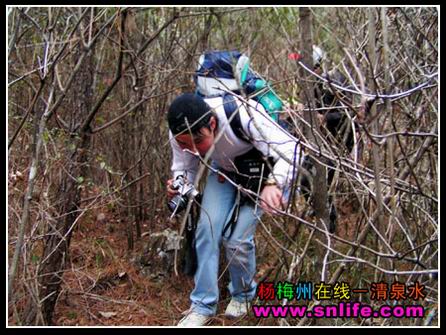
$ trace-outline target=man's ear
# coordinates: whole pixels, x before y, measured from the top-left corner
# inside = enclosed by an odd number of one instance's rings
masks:
[[[215,117],[213,115],[212,117],[211,115],[209,124],[211,131],[214,131],[215,130],[217,126],[217,122]]]

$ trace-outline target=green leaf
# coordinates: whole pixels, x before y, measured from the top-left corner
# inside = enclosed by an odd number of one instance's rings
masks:
[[[48,143],[49,139],[49,134],[48,130],[45,130],[42,135],[42,140],[43,138],[44,143]]]
[[[69,311],[67,315],[67,316],[69,319],[73,319],[77,318],[77,313],[73,311]]]

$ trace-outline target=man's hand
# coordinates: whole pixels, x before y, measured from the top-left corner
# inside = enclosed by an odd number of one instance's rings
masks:
[[[179,193],[179,191],[177,190],[172,189],[171,187],[174,180],[175,179],[169,179],[167,182],[167,196],[170,201],[175,195]]]
[[[286,207],[286,203],[283,198],[282,191],[275,185],[268,185],[263,188],[260,196],[262,200],[261,203],[261,208],[266,212],[272,214],[276,208],[278,210],[282,210]]]

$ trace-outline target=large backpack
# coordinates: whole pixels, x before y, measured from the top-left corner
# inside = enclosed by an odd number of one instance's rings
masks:
[[[237,105],[234,96],[226,91],[231,91],[238,95],[244,94],[261,104],[274,121],[278,122],[278,114],[282,109],[282,102],[267,81],[251,69],[249,65],[250,61],[248,57],[238,51],[235,50],[231,51],[212,51],[204,53],[200,58],[197,70],[195,72],[194,79],[196,86],[196,93],[205,98],[222,96],[226,115],[229,119],[237,109]],[[243,140],[248,141],[247,137],[242,130],[239,114],[237,113],[232,119],[230,125],[236,136]]]

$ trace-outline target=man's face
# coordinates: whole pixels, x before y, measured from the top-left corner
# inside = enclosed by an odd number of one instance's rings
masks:
[[[182,150],[187,149],[193,152],[199,152],[200,156],[204,157],[213,144],[215,136],[214,132],[216,124],[215,118],[211,117],[210,124],[210,129],[205,127],[201,128],[197,135],[191,135],[187,133],[182,134],[175,137],[177,142]]]

